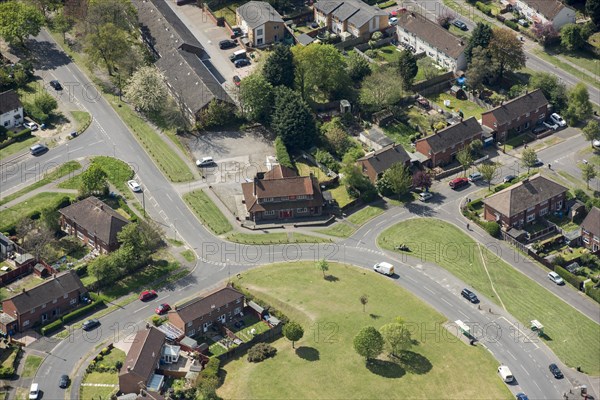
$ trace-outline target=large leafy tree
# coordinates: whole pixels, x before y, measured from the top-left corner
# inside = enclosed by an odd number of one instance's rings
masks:
[[[402,80],[402,84],[405,90],[410,90],[415,77],[418,72],[418,68],[416,60],[412,52],[408,50],[403,50],[400,54],[397,65],[398,71]]]
[[[429,190],[429,189],[432,185],[432,179],[431,175],[423,171],[419,170],[413,176],[412,181],[412,185],[415,187],[419,187],[427,191]]]
[[[263,67],[263,75],[267,82],[274,86],[283,85],[293,89],[294,81],[294,75],[295,69],[293,56],[289,47],[281,44],[278,44],[267,58]]]
[[[470,148],[466,146],[458,152],[456,156],[457,161],[460,163],[463,169],[463,173],[466,172],[466,171],[473,161],[473,160]]]
[[[561,83],[556,75],[545,72],[536,72],[532,74],[529,83],[529,87],[532,89],[541,89],[544,95],[553,106],[555,110],[559,112],[566,107],[567,101],[567,93],[565,85]]]
[[[138,69],[131,77],[127,83],[124,92],[126,98],[139,110],[144,113],[153,114],[158,112],[164,105],[168,95],[165,83],[164,78],[158,69],[152,66],[146,66]]]
[[[582,130],[585,138],[592,143],[593,143],[594,140],[600,140],[600,125],[597,121],[593,120],[589,120],[587,124]]]
[[[367,76],[364,80],[359,93],[359,101],[366,112],[375,112],[395,104],[399,102],[406,93],[403,88],[398,82],[398,77],[397,73],[393,68],[387,67],[380,67],[374,71],[371,75]]]
[[[54,10],[61,4],[61,0],[26,0],[26,4],[27,3],[35,7],[46,17],[50,11]]]
[[[490,42],[488,48],[492,57],[498,64],[498,74],[499,78],[503,77],[504,72],[519,69],[525,66],[526,58],[523,48],[523,43],[518,39],[516,34],[511,30],[503,28],[493,28],[493,34]]]
[[[66,38],[66,33],[70,31],[73,27],[75,22],[73,18],[69,16],[65,15],[64,10],[59,11],[52,19],[52,23],[51,24],[53,29],[58,32],[62,34],[63,38],[63,42]]]
[[[138,27],[137,14],[135,8],[130,0],[89,0],[88,5],[87,14],[85,20],[88,31],[94,32],[98,31],[101,27],[109,23],[118,28],[126,32],[131,32]]]
[[[131,47],[128,33],[122,29],[111,23],[108,23],[99,27],[98,31],[87,35],[84,49],[91,61],[95,63],[102,62],[107,69],[109,75],[113,75],[115,68],[119,61],[127,57]]]
[[[380,355],[383,350],[384,344],[384,339],[380,332],[372,326],[368,326],[361,329],[354,338],[353,343],[355,351],[360,355],[365,358],[366,363]]]
[[[85,197],[91,195],[91,194],[107,192],[108,188],[107,174],[100,166],[96,164],[92,164],[88,169],[81,174],[81,181],[79,191],[81,197]]]
[[[370,63],[363,57],[355,52],[349,54],[347,62],[347,72],[350,78],[353,82],[358,83],[362,81],[365,77],[371,74],[371,70]]]
[[[587,14],[598,29],[600,28],[600,0],[586,0],[585,9],[585,10]]]
[[[597,176],[597,172],[592,164],[587,163],[580,166],[581,171],[583,180],[586,182],[587,188],[588,189],[590,189],[589,182]]]
[[[295,342],[301,339],[304,335],[304,331],[302,327],[298,323],[290,321],[283,326],[282,332],[285,337],[292,342],[292,348],[294,348]]]
[[[17,44],[25,48],[25,39],[30,36],[35,36],[39,33],[45,22],[43,14],[34,6],[17,1],[9,1],[0,4],[0,36],[11,44]]]
[[[381,333],[385,343],[385,347],[389,354],[396,357],[400,357],[401,353],[408,350],[413,346],[413,342],[410,331],[404,326],[402,321],[399,317],[396,321],[382,326],[379,331]]]
[[[313,145],[316,139],[316,127],[314,117],[309,107],[299,94],[284,86],[279,86],[275,92],[275,106],[272,118],[272,122],[271,126],[276,134],[281,137],[288,149],[306,149]]]
[[[384,178],[388,183],[392,192],[397,195],[401,195],[405,194],[409,191],[412,184],[412,177],[410,172],[408,168],[402,163],[397,163],[392,165],[389,169],[384,172]]]
[[[523,166],[527,168],[529,174],[530,169],[534,167],[535,167],[536,164],[538,159],[537,154],[534,149],[528,148],[523,151],[522,156],[522,162]]]
[[[244,78],[241,82],[239,95],[241,107],[245,115],[249,120],[264,123],[268,123],[273,109],[273,105],[274,93],[272,84],[262,75],[256,73]]]
[[[473,49],[480,47],[484,49],[488,47],[492,37],[492,29],[490,25],[479,21],[473,31],[465,50],[465,56],[469,64],[471,62]]]
[[[497,176],[499,172],[499,168],[498,164],[491,162],[489,163],[483,163],[478,166],[478,171],[482,174],[483,178],[488,184],[488,189],[490,189],[491,185],[491,181]]]
[[[531,29],[533,33],[544,45],[548,45],[552,43],[559,37],[559,33],[556,30],[551,22],[547,22],[545,23],[536,23]]]
[[[580,81],[576,86],[571,89],[568,95],[568,105],[565,114],[566,117],[569,121],[570,125],[575,125],[586,120],[592,115],[593,111],[592,105],[589,99],[589,93],[587,87]]]
[[[569,50],[576,50],[582,48],[585,44],[585,39],[582,34],[582,26],[577,24],[567,24],[561,28],[560,33],[561,42],[562,46]]]
[[[488,50],[480,46],[478,46],[472,50],[471,62],[469,63],[467,71],[468,83],[472,90],[482,90],[484,84],[489,82],[494,76],[498,68],[498,64],[492,59]]]

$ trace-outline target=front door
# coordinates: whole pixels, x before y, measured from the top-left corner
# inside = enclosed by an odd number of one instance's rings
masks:
[[[292,218],[292,211],[290,210],[283,210],[279,212],[279,218],[281,219],[285,219]]]

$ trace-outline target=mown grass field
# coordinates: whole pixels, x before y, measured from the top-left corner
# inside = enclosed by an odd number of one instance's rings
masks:
[[[62,198],[67,197],[73,198],[73,196],[64,193],[46,192],[42,192],[12,207],[4,209],[0,212],[0,232],[5,232],[18,221],[26,216],[30,216],[48,207],[56,207]]]
[[[197,190],[185,194],[183,198],[199,220],[210,230],[216,235],[224,234],[231,231],[233,228],[227,219],[210,198],[205,194],[203,190]]]

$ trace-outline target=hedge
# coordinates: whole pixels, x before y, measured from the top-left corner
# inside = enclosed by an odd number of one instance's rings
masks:
[[[585,279],[571,273],[565,269],[559,266],[555,266],[555,272],[560,276],[567,282],[573,286],[578,290],[580,289],[581,284]]]
[[[97,300],[87,305],[77,309],[70,313],[62,317],[63,323],[66,323],[78,318],[83,315],[88,313],[104,303],[103,302],[102,300]]]
[[[595,288],[590,286],[586,288],[586,294],[594,300],[599,303],[600,303],[600,288]]]
[[[277,137],[274,142],[275,146],[276,158],[280,165],[290,168],[295,168],[292,162],[288,151],[283,141],[280,137]]]
[[[506,26],[516,31],[520,31],[519,26],[518,24],[510,20],[506,20],[504,23]]]
[[[41,333],[42,335],[46,335],[48,333],[55,332],[53,331],[60,329],[58,328],[62,328],[63,324],[62,320],[60,318],[50,323],[41,328]]]
[[[218,377],[218,374],[220,366],[220,360],[216,357],[211,357],[208,362],[200,373],[200,376],[203,378],[214,377]]]
[[[17,141],[21,141],[24,140],[30,136],[31,136],[31,130],[29,129],[24,129],[24,130],[14,133],[11,131],[8,132],[8,137],[13,138]]]
[[[486,5],[479,1],[478,0],[475,4],[476,8],[477,8],[482,12],[487,15],[492,16],[492,11],[491,7]]]
[[[499,237],[500,233],[500,226],[497,222],[491,221],[485,221],[481,223],[481,224],[484,229],[487,233],[493,237]]]
[[[390,7],[396,5],[396,1],[394,0],[390,0],[382,3],[378,3],[377,6],[378,8],[382,9]]]

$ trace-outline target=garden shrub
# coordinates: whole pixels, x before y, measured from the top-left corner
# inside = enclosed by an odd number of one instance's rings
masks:
[[[559,275],[567,282],[579,290],[581,284],[585,279],[575,275],[571,273],[565,269],[559,266],[555,266],[555,272]]]
[[[340,166],[339,164],[332,155],[328,152],[324,150],[320,149],[319,148],[315,154],[315,159],[320,163],[324,165],[331,170],[335,172],[339,172]]]
[[[15,372],[15,371],[14,367],[2,366],[0,368],[0,378],[4,379],[8,379],[12,378]]]
[[[45,334],[50,333],[60,328],[62,328],[63,324],[63,322],[60,318],[48,324],[41,328],[41,334],[43,335],[47,335]]]
[[[292,162],[288,151],[283,141],[280,137],[277,137],[274,142],[275,148],[276,158],[280,165],[290,168],[295,168]]]
[[[64,323],[67,323],[73,320],[78,318],[83,315],[87,314],[91,311],[103,304],[103,300],[93,301],[92,303],[82,307],[70,313],[65,315],[62,319]]]
[[[483,227],[484,229],[490,236],[495,237],[499,237],[500,233],[500,226],[497,222],[491,221],[485,221],[487,222],[483,222]]]
[[[252,347],[248,352],[248,362],[260,362],[268,358],[274,357],[277,351],[274,347],[266,343],[258,343]]]
[[[123,364],[124,363],[120,360],[117,360],[115,363],[115,367],[118,371],[119,370],[122,368]]]
[[[513,21],[509,20],[506,20],[504,23],[506,26],[516,31],[519,31],[519,25]]]
[[[215,357],[211,357],[208,362],[200,373],[200,376],[203,378],[214,377],[218,377],[218,374],[220,366],[220,361],[219,359]]]
[[[479,1],[478,0],[475,4],[476,8],[480,10],[482,12],[487,15],[492,16],[492,11],[491,7]]]
[[[600,303],[600,288],[595,288],[590,285],[590,286],[587,287],[585,293],[594,300],[599,303]]]
[[[483,200],[481,199],[476,199],[468,204],[468,207],[472,210],[474,210],[479,209],[483,207]]]

